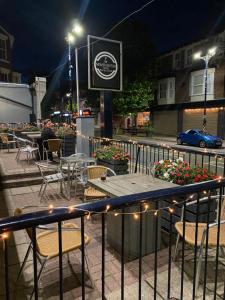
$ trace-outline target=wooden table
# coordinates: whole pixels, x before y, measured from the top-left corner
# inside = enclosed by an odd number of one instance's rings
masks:
[[[150,175],[140,174],[129,174],[125,175],[120,175],[109,177],[108,176],[105,182],[100,179],[93,179],[88,181],[89,184],[98,189],[106,193],[112,197],[116,197],[134,194],[144,192],[156,190],[160,189],[173,187],[176,186],[175,184],[155,178]]]
[[[138,174],[129,174],[123,175],[108,177],[105,182],[100,179],[96,179],[88,180],[88,183],[92,186],[106,193],[112,197],[116,197],[134,194],[144,192],[157,190],[165,188],[175,187],[175,184],[154,178],[150,175]],[[125,215],[124,222],[125,220],[124,248],[125,260],[128,261],[135,259],[139,256],[139,240],[140,236],[139,233],[140,223],[134,219],[132,215]],[[143,230],[142,234],[143,242],[142,249],[143,247],[142,255],[145,255],[154,252],[155,248],[155,243],[156,219],[151,212],[143,215]],[[111,247],[112,247],[119,253],[121,253],[121,216],[114,216],[114,214],[107,214],[107,241]],[[161,230],[160,219],[158,216],[158,234],[157,249],[160,249],[161,235]],[[139,211],[139,205],[126,208],[125,212],[129,212]],[[154,203],[151,203],[151,206],[154,210]]]

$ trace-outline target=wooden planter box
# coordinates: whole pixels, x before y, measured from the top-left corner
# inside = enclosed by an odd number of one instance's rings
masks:
[[[198,216],[198,222],[202,222],[205,223],[207,222],[208,212],[208,199],[205,200],[200,202],[199,201]],[[186,207],[186,213],[185,220],[188,222],[196,222],[197,214],[197,205],[195,202],[194,204],[187,206]],[[174,224],[182,219],[181,218],[183,204],[179,204],[174,207],[175,210],[173,214],[172,225],[172,231],[173,233],[177,233]],[[164,210],[163,210],[161,214],[161,227],[167,231],[169,231],[170,227],[170,215],[168,211]],[[209,222],[214,222],[216,218],[216,215],[217,203],[216,199],[211,199],[209,205]],[[170,205],[171,201],[166,199],[161,201],[161,207],[166,207]],[[182,197],[182,201],[184,201],[186,197]],[[203,199],[204,195],[202,195]]]
[[[112,160],[106,159],[97,159],[97,163],[98,165],[102,165],[111,169],[118,175],[121,175],[128,174],[128,160],[116,160],[110,159]]]
[[[69,156],[76,153],[76,136],[72,135],[65,135],[62,139],[62,156],[65,157]]]

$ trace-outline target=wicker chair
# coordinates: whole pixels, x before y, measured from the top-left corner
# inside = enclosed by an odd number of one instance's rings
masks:
[[[43,143],[43,160],[46,154],[46,158],[48,164],[49,161],[48,156],[48,153],[56,153],[61,156],[61,148],[62,140],[60,139],[47,139],[49,140],[44,140]]]
[[[174,260],[176,260],[178,244],[179,243],[179,239],[184,237],[183,230],[183,224],[185,225],[185,242],[191,246],[195,248],[195,243],[196,223],[188,222],[183,223],[184,208],[182,210],[181,221],[175,223],[175,227],[178,233],[175,249],[174,256]],[[206,223],[198,223],[197,247],[199,247],[197,268],[195,282],[196,290],[196,294],[199,286],[200,275],[201,271],[201,266],[203,254],[203,249],[206,243],[207,225]],[[223,247],[225,247],[225,211],[224,213],[225,205],[224,197],[223,195],[221,208],[220,229],[220,235],[219,246],[222,250],[221,253],[224,254]],[[209,224],[208,235],[208,247],[217,247],[218,220],[217,222]],[[186,206],[196,204],[197,199],[186,204]],[[211,196],[212,199],[218,199],[219,201],[219,196]],[[200,202],[209,198],[206,197],[198,200]]]
[[[114,171],[109,168],[103,166],[99,166],[95,165],[97,166],[88,166],[81,175],[81,182],[86,183],[84,182],[90,179],[94,179],[101,178],[102,174],[111,175],[111,176],[115,176],[116,174]],[[96,189],[91,186],[89,186],[84,189],[84,195],[83,199],[84,203],[87,199],[94,200],[92,199],[106,198],[107,196],[107,194]]]
[[[0,138],[2,142],[2,145],[6,145],[8,150],[8,154],[9,152],[9,150],[11,147],[12,144],[15,149],[16,144],[16,141],[14,140],[9,140],[7,134],[0,134]]]
[[[39,196],[41,196],[41,200],[40,198],[41,201],[44,195],[48,184],[57,182],[64,185],[64,189],[66,190],[65,183],[66,175],[61,172],[61,170],[56,167],[51,167],[49,170],[49,165],[47,164],[48,165],[41,163],[35,163],[37,166],[41,174],[42,178],[42,182],[41,187],[39,192]],[[45,175],[45,172],[50,170],[55,171],[55,173],[49,175]]]
[[[42,229],[42,231],[36,235],[36,243],[37,259],[41,266],[38,274],[37,275],[37,280],[39,281],[41,277],[42,272],[48,260],[55,258],[59,256],[58,235],[58,229],[59,228],[55,227],[40,226],[36,228]],[[62,254],[67,254],[68,263],[70,263],[69,256],[69,252],[79,249],[81,251],[82,242],[81,239],[81,231],[75,223],[63,223],[62,228]],[[17,281],[18,281],[22,273],[24,267],[28,258],[30,252],[33,246],[33,241],[32,232],[31,228],[27,228],[26,230],[29,237],[31,241],[18,274]],[[84,234],[84,240],[85,252],[86,252],[86,246],[90,241],[91,239],[88,235]],[[87,269],[92,286],[93,288],[93,283],[90,275],[86,253],[85,254],[85,258]],[[22,214],[22,209],[17,208],[14,213],[15,216]],[[31,300],[34,293],[34,288],[30,298]]]

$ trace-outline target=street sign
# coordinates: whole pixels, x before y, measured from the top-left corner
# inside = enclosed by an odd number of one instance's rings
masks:
[[[100,90],[122,91],[122,42],[93,36],[88,35],[88,89]]]

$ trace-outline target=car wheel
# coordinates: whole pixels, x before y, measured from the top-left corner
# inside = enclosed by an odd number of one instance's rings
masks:
[[[201,148],[205,148],[206,146],[206,142],[202,140],[201,142],[200,140],[199,147]]]
[[[182,145],[182,140],[179,138],[177,138],[177,143],[178,145]]]

